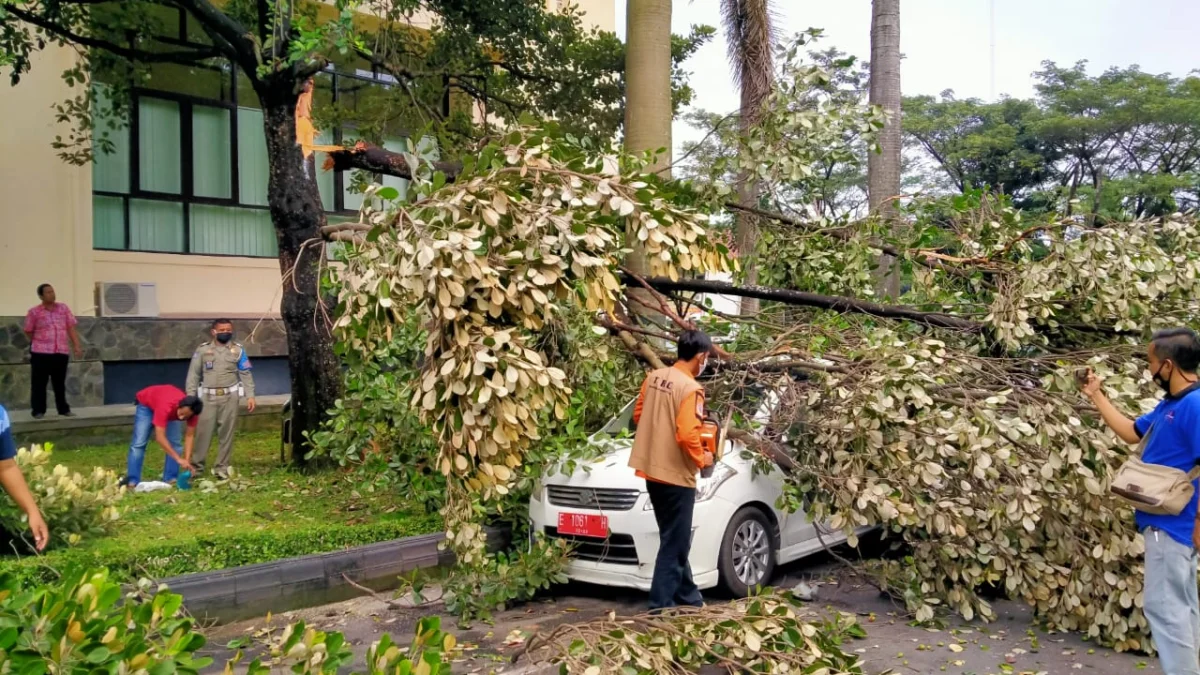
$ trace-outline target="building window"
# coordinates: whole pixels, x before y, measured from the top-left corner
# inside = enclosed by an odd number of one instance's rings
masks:
[[[114,153],[97,153],[93,167],[93,247],[97,249],[270,258],[278,255],[276,238],[267,207],[268,162],[261,107],[247,79],[227,62],[215,60],[192,66],[156,64],[145,81],[132,88],[129,126],[110,132]],[[314,105],[328,105],[338,100],[340,86],[352,110],[364,95],[384,94],[393,84],[384,76],[357,70],[350,74],[329,71],[318,75]],[[350,190],[350,174],[317,170],[317,182],[323,207],[335,220],[356,214],[363,196]],[[161,22],[169,29],[179,26],[180,35],[163,35],[174,44],[197,42],[189,26],[172,15]],[[322,133],[318,143],[350,143],[357,137],[351,124]],[[375,140],[390,148],[402,147],[404,136],[397,134]],[[373,180],[401,187],[399,179],[374,176]],[[99,83],[96,97],[108,96],[108,89]],[[317,155],[316,166],[321,167],[325,156]],[[97,127],[107,123],[97,119]]]

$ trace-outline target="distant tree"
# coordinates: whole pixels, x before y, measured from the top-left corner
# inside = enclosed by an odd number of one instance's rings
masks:
[[[777,37],[773,9],[769,0],[722,0],[721,6],[728,49],[728,56],[735,84],[740,88],[739,125],[743,135],[760,121],[767,98],[771,90],[774,72],[772,55]],[[745,283],[750,284],[757,283],[757,267],[754,254],[758,236],[758,217],[743,211],[736,216],[735,239],[738,250],[743,252],[742,261]],[[757,206],[761,185],[751,170],[743,170],[737,180],[738,196],[742,203]],[[759,301],[755,298],[741,298],[741,313],[751,315],[758,312]]]
[[[943,177],[927,176],[925,184],[945,183],[954,190],[961,192],[971,187],[988,187],[1009,195],[1020,196],[1044,185],[1053,175],[1056,149],[1049,146],[1036,132],[1035,126],[1043,117],[1035,102],[1008,98],[990,104],[974,99],[957,99],[947,90],[939,99],[929,96],[905,97],[904,102],[904,131],[911,146],[925,152],[932,158]]]

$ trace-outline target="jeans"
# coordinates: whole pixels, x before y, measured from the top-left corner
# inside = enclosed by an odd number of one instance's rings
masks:
[[[30,353],[31,373],[31,414],[36,415],[43,415],[47,409],[47,383],[52,384],[57,412],[61,415],[71,412],[66,397],[65,383],[69,361],[69,354],[50,354]]]
[[[136,408],[132,438],[127,458],[127,476],[131,486],[140,483],[146,447],[154,435],[153,412],[149,407],[139,404]],[[166,435],[171,445],[181,457],[183,453],[182,440],[184,421],[172,420],[167,424]],[[166,483],[177,479],[179,471],[179,465],[170,455],[166,454],[162,480]]]
[[[659,530],[660,543],[653,574],[649,604],[651,610],[659,610],[682,605],[698,607],[703,606],[703,598],[692,577],[689,560],[696,489],[647,480],[647,489]]]
[[[1144,610],[1164,675],[1200,675],[1200,602],[1197,589],[1197,553],[1193,546],[1181,544],[1162,531],[1152,527],[1144,530],[1145,550]]]

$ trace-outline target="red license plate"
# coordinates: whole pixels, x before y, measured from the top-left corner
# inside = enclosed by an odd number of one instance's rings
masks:
[[[568,535],[598,538],[607,538],[609,532],[608,527],[608,520],[606,516],[568,513],[560,513],[558,517],[558,534],[563,535]]]

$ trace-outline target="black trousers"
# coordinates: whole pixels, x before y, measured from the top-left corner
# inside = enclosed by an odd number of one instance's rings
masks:
[[[702,596],[692,577],[689,560],[695,495],[695,489],[647,480],[647,489],[659,529],[660,545],[654,568],[650,597],[650,610],[659,610],[682,605],[698,607],[703,605]]]
[[[31,412],[35,415],[45,414],[47,407],[46,392],[48,380],[52,385],[54,393],[57,412],[62,415],[70,412],[70,407],[66,399],[65,385],[69,358],[68,354],[47,354],[31,353],[32,382],[31,399]]]

